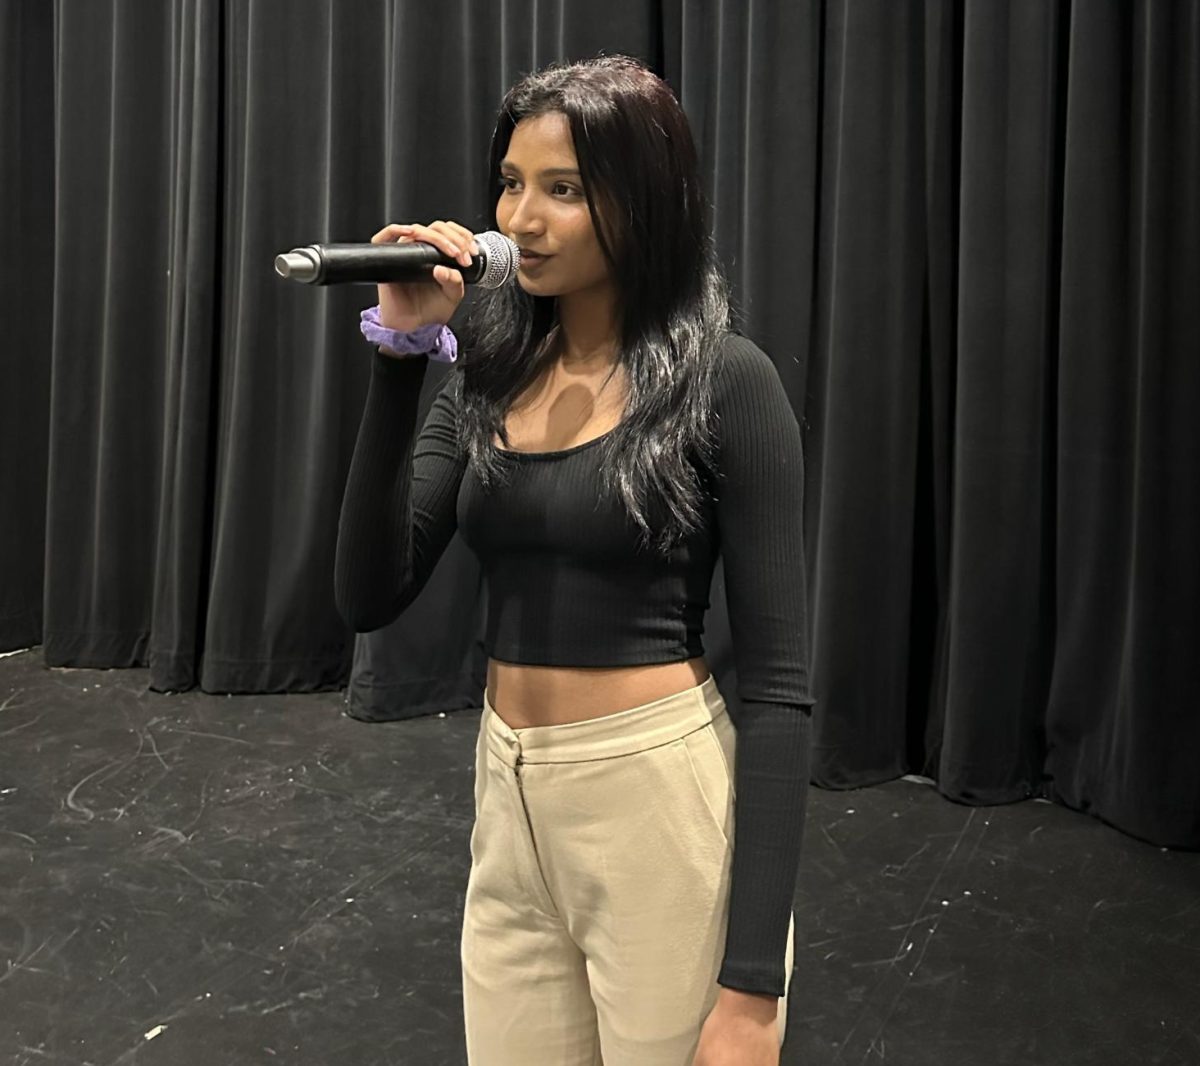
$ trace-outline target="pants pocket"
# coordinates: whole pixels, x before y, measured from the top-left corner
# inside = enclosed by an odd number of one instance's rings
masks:
[[[479,830],[480,817],[483,809],[489,771],[489,753],[486,742],[486,719],[487,713],[485,709],[477,737],[475,753],[474,782],[474,815],[469,844],[470,852],[474,860],[477,851],[476,840]]]
[[[711,724],[682,738],[677,742],[681,747],[689,776],[699,802],[712,825],[720,834],[725,844],[731,846],[734,838],[734,791],[725,748],[715,730],[715,724]]]

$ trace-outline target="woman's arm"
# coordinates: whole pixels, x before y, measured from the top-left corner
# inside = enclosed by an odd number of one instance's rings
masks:
[[[729,335],[718,372],[716,407],[719,414],[720,463],[716,506],[741,714],[736,720],[738,738],[735,777],[735,837],[726,950],[718,981],[724,987],[766,995],[784,995],[784,955],[798,872],[810,766],[810,697],[803,522],[803,460],[799,427],[775,367],[763,351],[744,337]]]
[[[392,358],[375,350],[369,388],[345,490],[339,524],[335,569],[335,601],[344,619],[359,633],[380,628],[396,618],[420,593],[455,530],[457,494],[465,466],[456,438],[456,392],[462,377],[452,370],[434,401],[418,438],[414,441],[420,394],[429,360],[424,356]]]

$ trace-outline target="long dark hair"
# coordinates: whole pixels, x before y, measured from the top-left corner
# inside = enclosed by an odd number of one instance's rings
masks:
[[[626,370],[630,393],[621,424],[601,442],[604,490],[618,493],[641,534],[641,544],[663,551],[700,524],[704,472],[712,470],[715,446],[712,406],[715,366],[730,319],[728,292],[709,232],[696,152],[686,116],[670,88],[639,60],[617,54],[570,64],[554,64],[521,78],[506,94],[497,119],[490,150],[488,209],[491,228],[495,229],[500,165],[519,120],[556,111],[568,119],[586,198],[599,243],[617,285],[621,362]],[[460,405],[460,439],[472,468],[484,486],[507,480],[506,462],[492,445],[495,434],[509,446],[503,418],[512,402],[555,357],[556,298],[530,295],[515,283],[477,294],[466,321]]]

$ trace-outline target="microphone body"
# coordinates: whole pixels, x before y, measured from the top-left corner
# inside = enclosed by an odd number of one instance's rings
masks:
[[[491,230],[474,235],[480,252],[472,256],[470,265],[466,266],[445,255],[437,247],[424,242],[315,244],[293,249],[276,257],[275,270],[281,277],[309,284],[322,285],[345,283],[374,284],[401,282],[433,282],[432,271],[434,266],[441,265],[459,271],[465,282],[495,289],[511,279],[519,268],[520,254],[518,246],[502,234]]]

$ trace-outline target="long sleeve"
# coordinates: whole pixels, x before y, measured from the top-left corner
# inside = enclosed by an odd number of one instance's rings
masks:
[[[803,540],[803,460],[799,427],[770,357],[742,336],[729,336],[717,385],[716,405],[719,415],[720,463],[716,505],[741,714],[737,721],[738,743],[735,777],[735,836],[726,949],[717,982],[742,991],[783,996],[785,948],[798,874],[809,780],[811,733]]]
[[[428,364],[426,356],[399,358],[386,356],[375,349],[368,392],[345,490],[339,522],[335,567],[335,600],[342,617],[358,632],[372,631],[392,621],[413,601],[424,586],[456,528],[456,500],[466,461],[457,444],[455,391],[461,376],[452,371],[432,404],[419,437],[414,441],[421,389]]]

